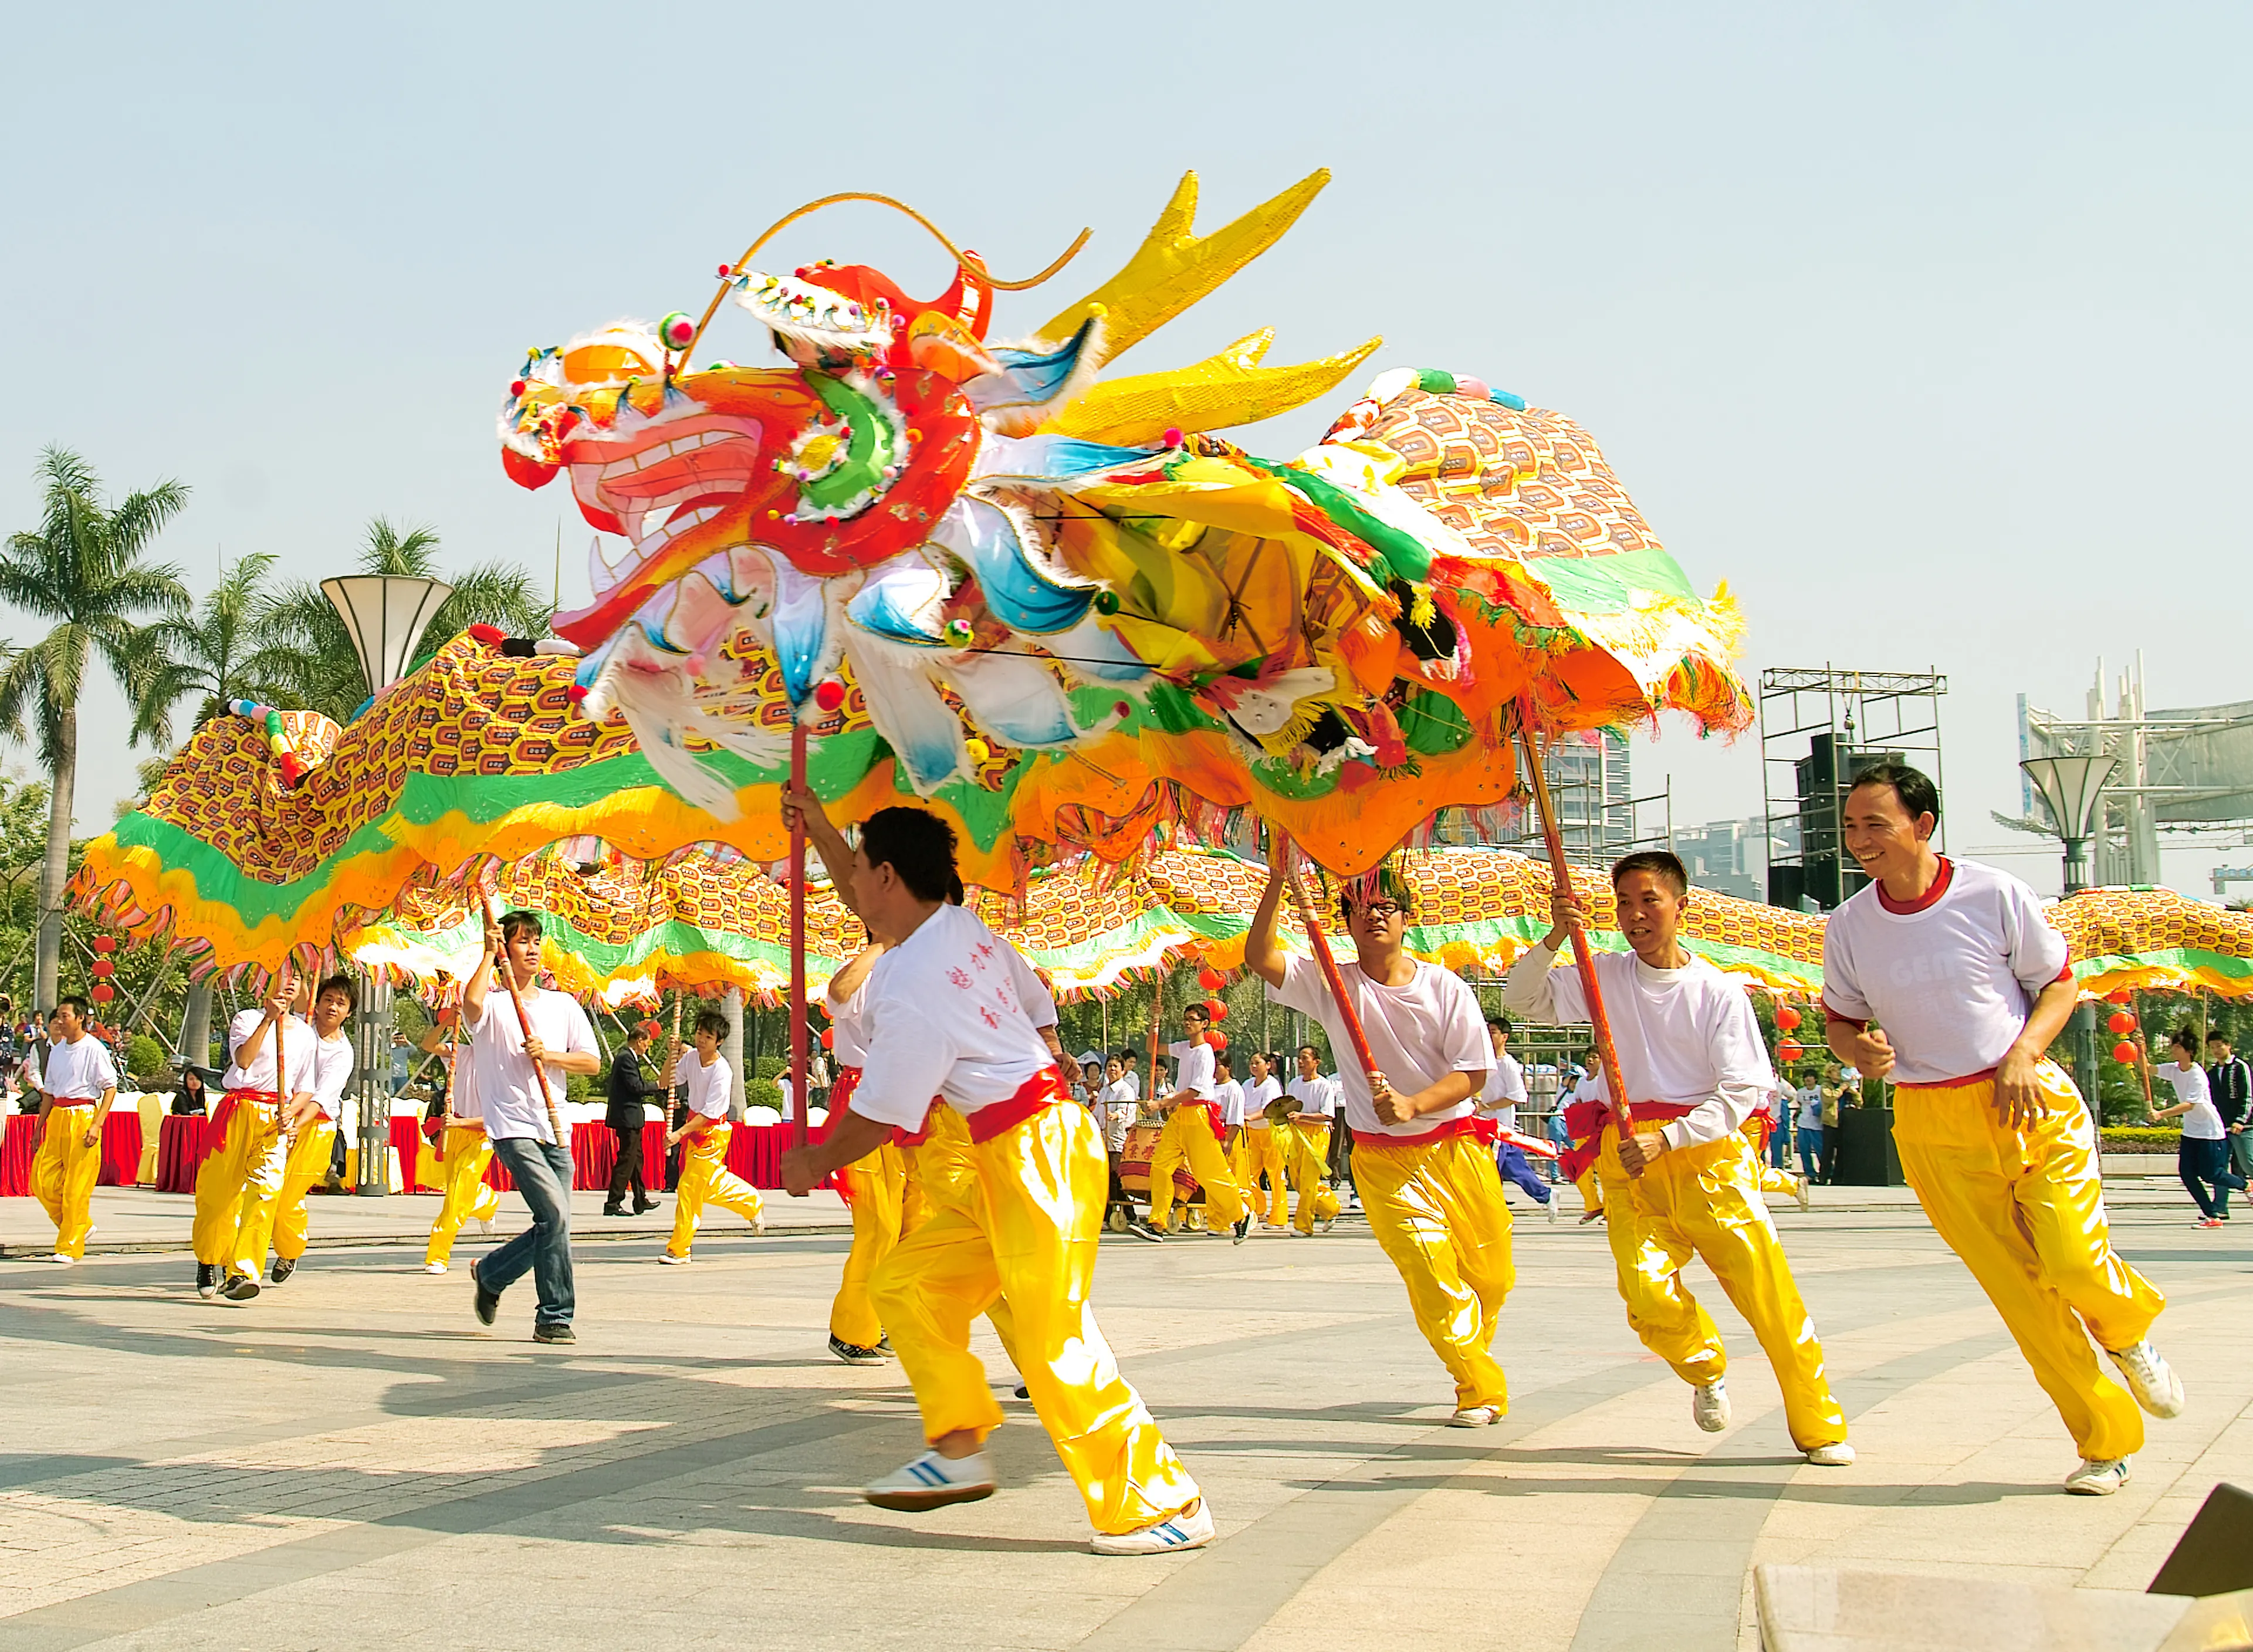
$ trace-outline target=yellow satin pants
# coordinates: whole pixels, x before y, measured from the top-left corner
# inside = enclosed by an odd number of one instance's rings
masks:
[[[951,1107],[941,1104],[930,1110],[926,1139],[917,1146],[900,1148],[905,1174],[901,1228],[902,1238],[919,1230],[945,1208],[974,1217],[979,1205],[979,1176],[966,1121]],[[998,1295],[985,1311],[1014,1368],[1022,1372],[1008,1301]]]
[[[95,1114],[94,1103],[56,1104],[50,1108],[30,1171],[29,1189],[57,1226],[56,1253],[80,1258],[91,1228],[91,1199],[98,1180],[101,1156],[99,1139],[92,1147],[85,1144]]]
[[[757,1222],[764,1210],[760,1193],[726,1168],[726,1153],[733,1126],[724,1121],[708,1126],[701,1133],[685,1141],[679,1185],[675,1191],[676,1217],[667,1246],[669,1255],[688,1257],[704,1205],[710,1204],[735,1212],[747,1221]]]
[[[459,1230],[469,1218],[490,1222],[499,1209],[500,1195],[484,1180],[492,1155],[492,1144],[484,1128],[456,1126],[443,1132],[440,1160],[442,1202],[426,1246],[426,1263],[448,1263]]]
[[[1287,1127],[1290,1139],[1288,1162],[1289,1181],[1297,1193],[1294,1224],[1301,1233],[1311,1234],[1316,1220],[1334,1220],[1339,1212],[1339,1200],[1327,1181],[1331,1126],[1294,1123]]]
[[[1206,1112],[1202,1106],[1177,1106],[1168,1116],[1153,1154],[1149,1174],[1149,1222],[1162,1230],[1166,1228],[1175,1197],[1174,1170],[1185,1165],[1204,1192],[1206,1227],[1216,1231],[1233,1226],[1245,1213],[1245,1202]]]
[[[907,1172],[902,1150],[889,1141],[845,1170],[854,1235],[830,1318],[829,1332],[841,1342],[861,1347],[873,1347],[882,1340],[885,1332],[869,1295],[868,1284],[875,1269],[900,1240]]]
[[[285,1158],[277,1151],[269,1151],[243,1186],[238,1229],[229,1272],[262,1280],[269,1244],[277,1257],[293,1261],[303,1256],[310,1228],[304,1201],[310,1185],[326,1179],[336,1128],[332,1121],[317,1114],[301,1124]]]
[[[1786,1168],[1772,1165],[1763,1149],[1763,1134],[1756,1120],[1748,1120],[1740,1131],[1753,1164],[1756,1186],[1762,1194],[1779,1193],[1796,1197],[1799,1179],[1796,1174]]]
[[[2099,1179],[2092,1119],[2076,1089],[2062,1070],[2045,1060],[2038,1069],[2046,1109],[2030,1128],[2014,1130],[1998,1118],[1993,1080],[1896,1091],[1894,1135],[1904,1173],[1934,1227],[1971,1272],[1999,1313],[2085,1459],[2109,1460],[2131,1455],[2144,1444],[2144,1420],[2136,1402],[2098,1360],[2089,1341],[2115,1350],[2143,1340],[2165,1305],[2166,1297],[2113,1251]]]
[[[980,1363],[968,1348],[972,1321],[1004,1298],[1012,1320],[1012,1352],[1036,1411],[1099,1532],[1128,1532],[1183,1510],[1201,1495],[1132,1386],[1126,1382],[1095,1321],[1089,1300],[1108,1186],[1107,1161],[1099,1134],[1085,1107],[1056,1104],[967,1150],[974,1179],[968,1202],[945,1203],[880,1264],[871,1286],[875,1306],[916,1394],[928,1440],[970,1429],[982,1439],[1003,1420]]]
[[[1458,1409],[1486,1405],[1507,1411],[1507,1385],[1502,1368],[1490,1351],[1499,1313],[1515,1279],[1510,1240],[1512,1223],[1489,1147],[1467,1132],[1420,1146],[1393,1146],[1374,1134],[1357,1134],[1353,1144],[1355,1186],[1373,1232],[1405,1280],[1416,1323],[1455,1382]]]
[[[1846,1439],[1843,1412],[1827,1384],[1822,1348],[1759,1191],[1751,1144],[1740,1135],[1664,1154],[1638,1178],[1630,1178],[1619,1160],[1617,1133],[1608,1127],[1595,1170],[1603,1191],[1608,1234],[1630,1326],[1645,1346],[1689,1383],[1701,1385],[1721,1377],[1728,1363],[1720,1334],[1708,1314],[1685,1286],[1680,1271],[1693,1254],[1705,1262],[1766,1352],[1782,1395],[1789,1432],[1801,1452]]]
[[[1245,1200],[1266,1225],[1282,1227],[1288,1218],[1286,1184],[1286,1153],[1276,1126],[1256,1128],[1247,1124],[1239,1133],[1236,1159],[1237,1179]],[[1268,1182],[1265,1211],[1260,1211],[1259,1180],[1264,1172]]]
[[[231,1262],[236,1247],[245,1186],[271,1154],[278,1158],[279,1140],[275,1129],[275,1105],[269,1103],[234,1101],[221,1139],[198,1168],[191,1243],[199,1265],[220,1265]]]

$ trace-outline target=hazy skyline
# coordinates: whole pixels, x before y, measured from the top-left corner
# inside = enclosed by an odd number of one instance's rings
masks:
[[[1028,328],[1125,259],[1185,168],[1201,172],[1209,227],[1321,165],[1336,176],[1294,233],[1250,273],[1127,357],[1127,371],[1190,359],[1263,324],[1279,328],[1274,361],[1387,339],[1359,376],[1405,363],[1474,373],[1581,421],[1696,583],[1728,580],[1747,616],[1745,673],[1782,663],[1940,669],[1954,847],[2001,843],[1988,810],[2018,811],[2013,699],[2077,708],[2098,656],[2116,673],[2141,648],[2154,706],[2249,699],[2234,456],[2247,438],[2246,13],[2224,8],[1837,8],[1210,7],[1174,29],[1133,14],[1000,5],[970,15],[882,4],[785,17],[736,7],[514,10],[52,8],[10,17],[17,73],[0,123],[10,235],[0,283],[20,328],[0,425],[0,530],[35,522],[34,461],[49,442],[79,450],[118,491],[177,476],[196,493],[159,545],[202,592],[225,555],[274,551],[286,577],[322,577],[351,558],[372,515],[436,525],[454,565],[506,555],[547,575],[562,527],[563,602],[584,598],[587,531],[560,486],[527,494],[502,477],[492,416],[523,352],[607,319],[701,307],[715,267],[785,209],[834,189],[880,189],[911,200],[1006,273],[1039,267],[1088,224],[1094,241],[1053,289],[1010,302],[997,329]],[[1672,782],[1681,824],[1760,811],[1756,737],[1724,748],[1673,728],[1637,752],[1637,791]],[[875,209],[843,207],[792,229],[772,256],[877,262],[917,292],[944,285],[941,254]],[[79,823],[99,831],[131,773],[108,687],[94,695]],[[1296,453],[1359,388],[1248,434],[1257,451]],[[2223,852],[2169,852],[2169,879],[2194,894]],[[2056,858],[2028,840],[2014,869],[2054,889]]]

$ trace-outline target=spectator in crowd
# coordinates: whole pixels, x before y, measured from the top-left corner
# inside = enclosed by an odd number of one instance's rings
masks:
[[[207,1091],[203,1073],[192,1065],[185,1068],[170,1111],[176,1116],[206,1116],[208,1111]]]
[[[404,1031],[394,1029],[390,1049],[390,1093],[395,1098],[403,1093],[413,1076],[415,1049]]]
[[[2253,1176],[2253,1118],[2249,1118],[2249,1104],[2253,1104],[2253,1072],[2243,1059],[2235,1057],[2229,1035],[2220,1029],[2209,1030],[2205,1040],[2210,1095],[2225,1132],[2232,1168],[2240,1176]]]
[[[1823,1121],[1824,1099],[1820,1086],[1810,1084],[1798,1087],[1793,1093],[1796,1110],[1796,1126],[1797,1144],[1803,1174],[1810,1182],[1826,1181],[1825,1140]]]
[[[807,1085],[811,1105],[827,1108],[831,1084],[829,1067],[823,1051],[817,1043],[810,1051],[807,1064]]]
[[[2224,1124],[2211,1096],[2208,1073],[2198,1063],[2199,1041],[2194,1028],[2183,1026],[2170,1037],[2174,1061],[2154,1068],[2138,1035],[2136,1049],[2148,1082],[2154,1077],[2167,1084],[2176,1098],[2174,1105],[2155,1110],[2147,1098],[2145,1117],[2152,1125],[2179,1117],[2182,1121],[2179,1151],[2179,1176],[2201,1211],[2200,1228],[2219,1228],[2229,1220],[2229,1194],[2245,1190],[2248,1180],[2231,1170]]]
[[[1140,1215],[1120,1178],[1120,1168],[1129,1133],[1140,1113],[1140,1103],[1126,1079],[1125,1063],[1115,1054],[1106,1063],[1104,1084],[1097,1093],[1096,1119],[1104,1138],[1108,1162],[1108,1201],[1111,1210],[1122,1212],[1126,1231],[1147,1242],[1161,1243],[1164,1236]]]
[[[646,1186],[643,1166],[644,1139],[648,1102],[657,1091],[643,1064],[654,1037],[647,1022],[632,1027],[626,1040],[613,1053],[607,1084],[605,1123],[617,1139],[617,1154],[603,1214],[610,1217],[645,1214],[656,1207]],[[631,1212],[624,1201],[629,1189],[634,1196]],[[680,1052],[677,1049],[670,1053],[676,1059]]]
[[[1127,1084],[1129,1092],[1139,1106],[1144,1096],[1144,1084],[1139,1064],[1140,1059],[1139,1053],[1130,1046],[1119,1051],[1124,1070],[1124,1082]]]

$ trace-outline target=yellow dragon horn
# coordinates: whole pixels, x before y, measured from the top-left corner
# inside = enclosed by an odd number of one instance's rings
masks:
[[[1275,335],[1270,328],[1234,342],[1208,359],[1180,368],[1098,383],[1071,402],[1043,428],[1050,432],[1122,446],[1156,443],[1169,428],[1189,433],[1223,429],[1275,416],[1333,390],[1380,345],[1374,338],[1349,352],[1315,361],[1280,367],[1259,366]]]
[[[1192,231],[1198,197],[1198,174],[1186,172],[1143,243],[1122,269],[1101,288],[1064,310],[1038,330],[1037,337],[1057,340],[1068,338],[1097,304],[1105,310],[1105,354],[1113,360],[1224,283],[1280,239],[1331,178],[1329,170],[1321,168],[1211,234],[1200,237]]]

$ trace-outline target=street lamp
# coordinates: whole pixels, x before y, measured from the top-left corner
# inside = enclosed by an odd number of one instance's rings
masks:
[[[371,698],[379,694],[401,678],[427,625],[454,589],[445,582],[417,576],[367,575],[331,577],[320,585],[342,619],[366,679]],[[382,1076],[389,1067],[390,988],[380,972],[366,971],[363,979],[357,1036],[360,1103],[358,1195],[380,1196],[388,1193],[387,1172],[390,1144],[389,1092]]]
[[[2091,818],[2103,786],[2108,783],[2119,761],[2115,755],[2039,757],[2022,760],[2019,766],[2042,798],[2064,847],[2063,892],[2069,896],[2088,888],[2086,846],[2091,829]]]
[[[2021,761],[2020,767],[2043,799],[2063,847],[2063,894],[2069,897],[2088,887],[2086,846],[2101,791],[2117,765],[2118,758],[2109,756],[2041,756]],[[2101,1119],[2102,1109],[2098,1100],[2100,1077],[2094,1005],[2076,1001],[2071,1022],[2076,1080],[2094,1115]]]

